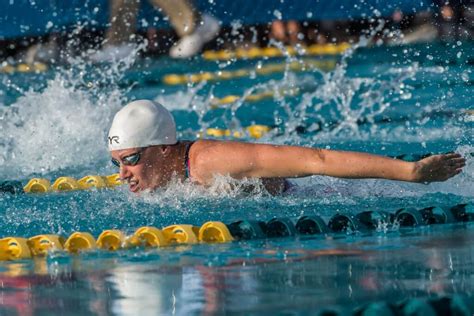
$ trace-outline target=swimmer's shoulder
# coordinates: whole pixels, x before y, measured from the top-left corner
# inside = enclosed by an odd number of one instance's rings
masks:
[[[245,161],[248,151],[242,150],[246,145],[248,143],[233,141],[211,140],[198,140],[194,142],[189,151],[189,159],[192,177],[204,183],[213,179],[215,173],[224,174],[230,173],[230,171],[235,164],[241,161]]]
[[[207,162],[211,162],[217,159],[225,158],[224,154],[232,147],[232,143],[230,142],[218,140],[211,140],[201,139],[193,142],[189,152],[189,156],[191,164],[196,165],[201,165]]]
[[[200,139],[195,141],[194,141],[189,149],[188,155],[188,159],[190,172],[194,181],[201,184],[207,184],[211,177],[212,173],[212,164],[215,159],[216,158],[214,154],[215,150],[214,148],[218,145],[220,141],[214,140],[206,140]]]
[[[224,151],[241,146],[245,146],[249,143],[235,141],[215,140],[200,139],[193,142],[193,144],[191,148],[191,152],[197,155],[204,154],[214,154],[220,151]]]

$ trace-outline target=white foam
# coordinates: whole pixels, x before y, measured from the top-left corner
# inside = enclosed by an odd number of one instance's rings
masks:
[[[105,134],[112,116],[121,106],[121,97],[119,91],[112,91],[98,99],[94,98],[91,93],[86,90],[76,89],[59,74],[54,79],[49,80],[44,91],[28,91],[9,107],[0,106],[0,169],[0,173],[6,178],[25,177],[34,173],[45,174],[50,172],[67,168],[79,168],[96,161],[100,161],[107,157],[107,153],[105,145]]]
[[[238,180],[234,179],[229,176],[216,175],[214,183],[207,187],[197,184],[195,184],[188,180],[183,182],[173,179],[168,185],[153,192],[143,192],[138,196],[147,203],[158,204],[162,206],[173,205],[177,205],[177,209],[183,203],[199,199],[207,199],[211,200],[220,199],[249,198],[258,200],[258,199],[271,197],[271,195],[267,192],[259,179],[246,179]]]
[[[132,54],[114,63],[98,66],[86,61],[87,52],[82,52],[81,56],[68,58],[69,67],[62,69],[55,69],[55,77],[47,81],[45,89],[39,90],[19,91],[23,94],[10,106],[0,106],[0,173],[7,179],[28,177],[33,174],[41,175],[64,169],[76,170],[87,167],[96,167],[109,158],[106,146],[106,134],[113,116],[124,103],[123,96],[128,90],[120,91],[116,85],[136,60],[138,52],[146,46],[146,41],[135,46]],[[7,87],[16,87],[9,80]],[[73,39],[70,45],[77,45]]]

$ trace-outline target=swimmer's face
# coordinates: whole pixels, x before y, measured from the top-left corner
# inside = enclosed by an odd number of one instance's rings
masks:
[[[157,146],[150,146],[152,147],[140,148],[136,148],[111,151],[112,159],[120,163],[120,170],[119,174],[121,179],[129,185],[129,190],[135,193],[143,190],[150,189],[152,190],[164,185],[170,180],[166,178],[166,174],[163,170],[163,166],[165,165],[165,159],[167,147]]]

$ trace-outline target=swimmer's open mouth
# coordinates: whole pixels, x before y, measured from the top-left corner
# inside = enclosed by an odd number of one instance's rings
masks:
[[[138,185],[138,181],[136,180],[132,180],[130,181],[129,182],[129,190],[132,192],[137,192],[139,189]]]

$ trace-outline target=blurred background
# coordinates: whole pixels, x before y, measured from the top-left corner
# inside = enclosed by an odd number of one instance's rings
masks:
[[[303,45],[347,42],[352,43],[357,42],[361,34],[372,31],[371,26],[383,24],[372,36],[372,45],[391,44],[404,44],[437,40],[452,41],[472,39],[474,31],[474,5],[471,0],[381,1],[369,0],[356,2],[347,0],[331,1],[306,0],[302,1],[266,1],[196,0],[193,4],[182,0],[184,7],[188,5],[195,16],[194,23],[201,23],[202,15],[214,17],[220,26],[218,35],[205,42],[204,49],[217,49],[265,47],[272,39],[290,45]],[[4,62],[66,62],[70,56],[85,56],[86,49],[98,49],[107,37],[107,27],[114,23],[112,18],[125,19],[132,31],[126,39],[138,43],[146,40],[146,44],[141,50],[142,56],[156,56],[168,54],[173,45],[186,30],[178,25],[166,4],[159,6],[161,1],[105,0],[74,0],[68,1],[46,0],[5,0],[0,18],[0,60]],[[193,28],[192,22],[187,29]]]

